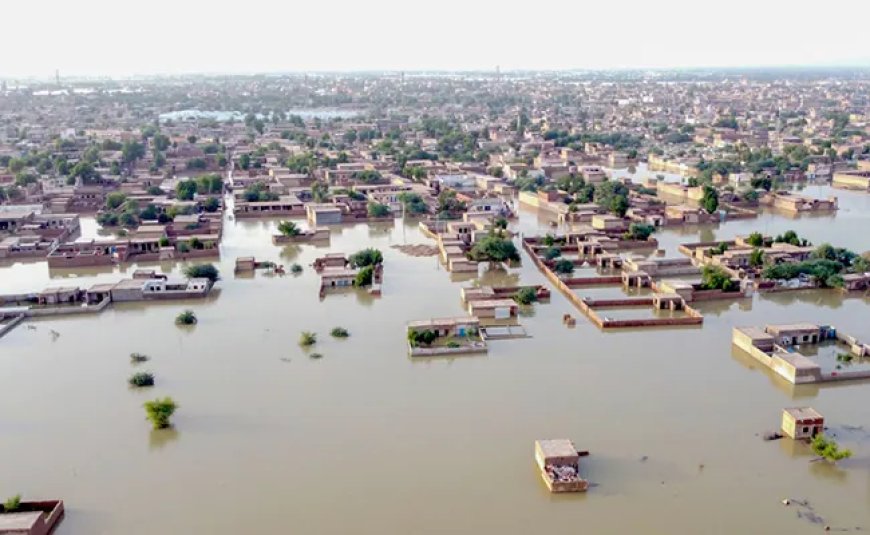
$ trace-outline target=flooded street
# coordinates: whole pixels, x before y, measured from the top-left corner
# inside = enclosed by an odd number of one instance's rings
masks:
[[[475,279],[448,274],[436,257],[411,257],[390,246],[435,243],[421,234],[415,221],[335,227],[328,246],[270,244],[277,220],[226,221],[218,266],[223,278],[206,301],[115,304],[99,315],[27,321],[0,340],[0,484],[11,493],[65,500],[67,515],[56,534],[253,533],[381,534],[386,533],[524,534],[551,531],[605,533],[818,533],[823,529],[780,503],[785,498],[806,499],[831,528],[870,529],[870,382],[794,387],[731,347],[733,326],[806,321],[831,324],[864,340],[870,339],[870,298],[823,291],[757,295],[751,299],[696,304],[705,318],[703,327],[601,332],[557,292],[520,319],[531,338],[491,342],[488,355],[414,360],[407,355],[405,324],[411,320],[464,315],[458,290]],[[822,198],[838,195],[841,209],[834,216],[793,218],[771,210],[754,219],[703,227],[666,229],[655,235],[669,257],[678,257],[678,243],[729,238],[756,230],[773,235],[792,229],[817,245],[825,241],[860,252],[870,250],[870,195],[809,185],[802,194]],[[385,259],[382,297],[355,291],[318,298],[319,278],[309,264],[326,252],[353,252],[369,246],[382,250]],[[779,428],[782,408],[812,404],[853,457],[834,466],[813,462],[808,446],[787,441],[763,442],[761,434]],[[589,454],[580,469],[594,486],[584,495],[554,496],[543,485],[532,457],[534,439],[568,437]],[[141,266],[50,272],[45,261],[0,266],[0,293],[116,281]],[[239,255],[305,266],[302,275],[234,277],[233,265]],[[172,430],[150,431],[141,403],[168,394],[179,403]],[[522,283],[550,286],[524,253],[521,268],[482,275],[485,285],[515,277]],[[547,215],[523,208],[515,229],[530,235],[549,231]],[[155,373],[156,387],[131,391],[125,380],[136,369]],[[312,359],[296,343],[301,331],[316,331],[321,359]],[[177,328],[172,318],[187,307],[195,311],[200,323],[191,328]],[[350,338],[336,341],[328,333],[336,325],[350,330]],[[148,264],[165,272],[179,273],[184,264]],[[134,367],[130,352],[146,353],[152,360]],[[577,316],[576,328],[566,328],[560,320],[565,312]],[[618,288],[577,293],[625,295]],[[83,232],[96,232],[93,220],[82,219]]]

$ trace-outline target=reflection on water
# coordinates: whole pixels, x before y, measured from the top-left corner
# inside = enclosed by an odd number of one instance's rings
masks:
[[[815,533],[814,527],[796,523],[774,504],[795,490],[841,524],[870,526],[870,489],[854,463],[842,464],[846,478],[760,439],[758,433],[779,427],[782,407],[812,404],[831,422],[870,426],[865,406],[870,382],[794,387],[731,347],[733,326],[808,321],[831,324],[862,339],[870,339],[866,298],[845,298],[829,290],[765,295],[743,300],[697,304],[706,317],[703,327],[599,331],[559,293],[523,311],[521,322],[530,338],[493,342],[487,355],[421,359],[408,356],[404,327],[409,320],[462,315],[459,288],[470,285],[549,284],[525,256],[521,266],[449,274],[435,257],[412,257],[390,246],[434,243],[410,223],[336,226],[328,244],[271,245],[277,219],[227,221],[218,265],[223,279],[208,300],[115,305],[99,315],[48,319],[12,330],[0,343],[0,458],[16,460],[0,469],[3,487],[66,500],[69,511],[58,533],[282,533],[289,528],[298,533],[531,533],[581,525],[595,533],[695,533],[707,531],[712,517],[721,533]],[[680,242],[731,238],[757,230],[773,235],[792,228],[815,243],[827,241],[859,251],[869,250],[870,195],[837,191],[843,209],[831,219],[786,219],[776,214],[714,226],[663,230],[655,236],[671,258]],[[352,253],[368,245],[381,249],[386,261],[382,297],[358,290],[318,297],[319,276],[309,267],[299,276],[237,278],[232,275],[236,256],[308,264],[326,252]],[[585,475],[597,485],[584,497],[553,496],[543,490],[531,453],[534,439],[568,437],[592,454],[580,463]],[[88,285],[129,277],[140,265],[54,272],[43,262],[0,267],[0,292],[37,290],[49,285]],[[175,430],[154,435],[143,417],[142,397],[126,388],[133,350],[152,356],[147,367],[161,379],[148,396],[170,395],[182,406]],[[532,236],[552,230],[547,215],[523,208],[515,229]],[[621,286],[576,289],[578,295],[625,297]],[[841,441],[861,460],[870,455],[870,443],[844,436]],[[200,322],[192,329],[177,328],[173,318],[184,309],[194,310]],[[318,343],[306,354],[297,343],[302,330],[317,332]],[[338,324],[352,332],[348,340],[334,340],[328,332]],[[239,489],[246,489],[257,507],[239,508]],[[152,265],[178,276],[186,263]],[[566,312],[578,320],[573,330],[561,322]],[[742,514],[723,514],[723,503]],[[62,334],[53,343],[50,329]]]

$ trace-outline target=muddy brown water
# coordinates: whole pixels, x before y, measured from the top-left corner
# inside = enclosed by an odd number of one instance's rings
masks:
[[[228,221],[221,250],[219,291],[205,301],[114,306],[101,315],[26,322],[0,341],[0,495],[65,499],[68,513],[57,534],[252,533],[527,533],[582,530],[593,533],[817,533],[821,528],[779,503],[786,497],[810,500],[814,512],[834,527],[870,529],[870,382],[796,388],[781,382],[730,345],[732,326],[801,321],[831,323],[865,340],[870,339],[870,299],[817,291],[759,296],[741,301],[699,304],[706,321],[702,328],[600,332],[557,293],[520,318],[531,338],[491,342],[489,355],[413,361],[407,354],[403,327],[408,320],[462,315],[458,289],[476,278],[450,276],[433,257],[406,256],[391,245],[430,244],[413,222],[334,228],[329,246],[271,246],[276,221]],[[813,186],[805,194],[840,197],[842,210],[834,216],[793,219],[772,211],[755,220],[660,232],[657,238],[672,257],[679,242],[731,237],[757,229],[773,234],[792,229],[816,243],[827,241],[861,251],[870,249],[870,195]],[[385,255],[385,281],[380,299],[355,291],[318,298],[318,278],[308,264],[325,252],[350,252],[366,246],[378,247]],[[836,467],[811,462],[807,447],[790,441],[762,442],[761,433],[779,428],[781,408],[796,405],[815,406],[855,456]],[[595,484],[586,495],[553,496],[539,479],[532,456],[534,439],[567,437],[592,454],[581,461],[582,473]],[[119,279],[138,266],[90,270],[49,271],[44,261],[0,267],[0,293]],[[306,266],[301,276],[234,278],[234,258],[244,256]],[[145,400],[171,394],[180,405],[173,430],[151,432],[141,405]],[[544,283],[544,279],[526,257],[519,269],[483,273],[482,283]],[[523,209],[517,228],[531,234],[548,230],[546,215]],[[156,387],[133,392],[125,381],[134,370],[153,371]],[[312,359],[296,343],[302,330],[317,331],[319,360]],[[186,307],[195,310],[201,321],[193,328],[176,328],[172,318]],[[352,333],[348,340],[331,340],[329,329],[341,325]],[[133,367],[128,358],[132,351],[150,354],[151,361]],[[578,317],[575,329],[562,325],[565,312]],[[149,265],[177,273],[181,265]]]

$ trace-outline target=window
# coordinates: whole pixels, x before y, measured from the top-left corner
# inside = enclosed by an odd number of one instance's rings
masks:
[[[803,433],[807,433],[809,432],[809,428],[805,426],[803,428]]]

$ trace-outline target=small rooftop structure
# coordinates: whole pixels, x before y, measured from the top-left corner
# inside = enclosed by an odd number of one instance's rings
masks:
[[[785,435],[793,439],[801,440],[804,439],[811,439],[818,434],[823,432],[824,426],[824,417],[814,409],[809,407],[783,408],[782,419],[782,430]]]

